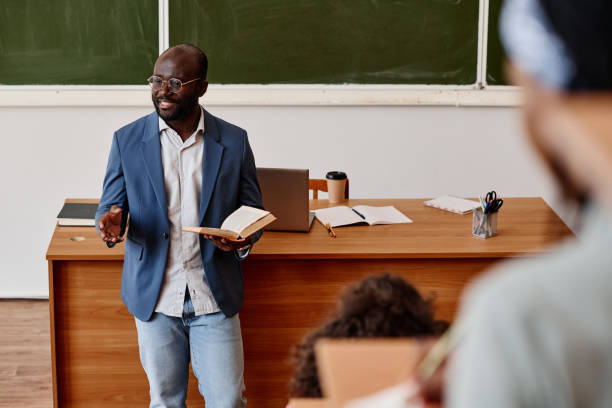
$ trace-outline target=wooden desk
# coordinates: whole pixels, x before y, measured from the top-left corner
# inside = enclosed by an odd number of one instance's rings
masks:
[[[436,295],[437,317],[448,319],[453,318],[462,287],[483,270],[500,259],[534,254],[544,251],[546,245],[570,234],[569,229],[540,198],[507,198],[500,214],[497,237],[483,240],[471,236],[471,215],[458,215],[423,206],[423,199],[366,200],[352,199],[348,204],[393,205],[412,219],[414,224],[345,227],[336,229],[338,238],[332,239],[316,220],[310,233],[266,232],[244,265],[245,303],[240,313],[244,341],[246,393],[249,407],[283,407],[287,400],[286,385],[292,371],[287,361],[291,347],[308,331],[321,323],[335,305],[338,293],[345,285],[367,275],[387,272],[399,275],[410,281],[426,295]],[[144,405],[148,398],[148,383],[139,362],[136,331],[133,319],[120,300],[120,285],[123,254],[122,244],[108,250],[91,227],[56,227],[48,249],[53,370],[55,406],[131,407]],[[188,403],[198,406],[201,402],[193,375],[190,380]],[[312,209],[327,206],[327,200],[311,201]],[[75,236],[84,237],[84,241],[72,241]]]

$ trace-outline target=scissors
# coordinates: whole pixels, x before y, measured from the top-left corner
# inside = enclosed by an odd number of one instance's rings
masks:
[[[485,201],[485,210],[484,212],[485,214],[497,212],[502,207],[503,203],[503,199],[499,198],[497,198],[497,195],[495,191],[491,191],[486,194]]]

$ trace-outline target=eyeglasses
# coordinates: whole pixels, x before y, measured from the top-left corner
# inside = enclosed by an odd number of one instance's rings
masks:
[[[202,77],[197,78],[184,82],[176,78],[171,78],[167,80],[163,80],[160,76],[150,76],[147,80],[153,90],[158,90],[162,88],[164,83],[167,83],[168,89],[170,92],[175,93],[179,92],[183,86],[198,80]]]

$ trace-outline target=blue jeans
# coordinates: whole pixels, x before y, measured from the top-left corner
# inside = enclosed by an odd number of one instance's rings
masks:
[[[246,398],[242,395],[245,388],[243,378],[244,365],[242,340],[238,315],[228,318],[221,312],[205,315],[195,316],[191,300],[188,295],[185,300],[182,318],[170,317],[156,312],[147,323],[135,318],[138,335],[141,362],[149,381],[151,402],[149,408],[168,407],[184,408],[188,384],[190,359],[197,380],[199,390],[206,402],[206,406],[212,408],[234,408],[246,406]]]

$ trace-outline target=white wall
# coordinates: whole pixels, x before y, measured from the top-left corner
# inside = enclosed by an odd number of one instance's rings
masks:
[[[343,170],[350,176],[351,198],[430,197],[445,194],[476,196],[494,188],[504,196],[543,196],[550,202],[555,202],[550,180],[523,137],[517,108],[385,106],[359,107],[336,107],[212,106],[211,112],[248,130],[258,166],[310,168],[311,177],[323,177],[327,170]],[[63,108],[6,108],[0,108],[3,144],[0,153],[1,195],[0,208],[2,231],[0,235],[0,297],[44,297],[48,295],[47,265],[45,254],[59,210],[65,197],[83,198],[99,196],[112,134],[115,129],[151,111],[148,107],[105,108],[101,107]]]

